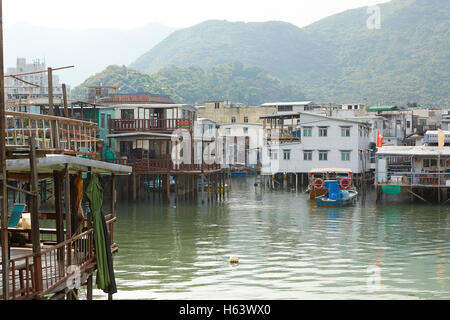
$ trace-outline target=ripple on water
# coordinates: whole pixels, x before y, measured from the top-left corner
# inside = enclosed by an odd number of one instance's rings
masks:
[[[254,190],[252,179],[234,184],[229,198],[224,204],[203,206],[178,203],[176,208],[168,208],[164,205],[137,205],[133,208],[119,206],[117,213],[119,223],[115,229],[115,239],[120,249],[114,260],[120,299],[362,299],[450,299],[448,288],[450,281],[450,236],[449,229],[450,213],[438,207],[405,204],[399,201],[375,205],[373,192],[368,193],[364,206],[360,202],[349,208],[317,208],[303,193],[262,191],[264,196]],[[240,262],[234,266],[228,263],[229,255],[238,255]],[[374,277],[382,282],[374,286],[369,284]],[[105,297],[101,292],[96,291],[95,297]]]

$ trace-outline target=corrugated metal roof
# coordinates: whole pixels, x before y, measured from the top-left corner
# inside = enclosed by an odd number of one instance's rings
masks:
[[[377,150],[376,155],[411,155],[428,156],[426,155],[435,156],[439,155],[446,156],[450,156],[450,147],[424,146],[383,146]]]

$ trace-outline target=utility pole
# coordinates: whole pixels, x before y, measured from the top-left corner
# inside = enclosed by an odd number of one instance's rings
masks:
[[[5,124],[5,102],[4,79],[3,52],[3,41],[2,0],[0,0],[0,154],[2,170],[0,182],[0,186],[1,194],[0,192],[1,206],[1,239],[2,269],[2,277],[3,299],[9,299],[9,249],[7,223],[8,225],[8,212],[7,189],[6,157]]]

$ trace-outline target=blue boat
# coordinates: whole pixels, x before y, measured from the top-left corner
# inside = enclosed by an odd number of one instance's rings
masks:
[[[355,190],[351,189],[347,190],[340,190],[337,180],[325,180],[324,187],[327,191],[324,195],[315,198],[317,206],[343,206],[351,204],[356,198],[359,193]]]

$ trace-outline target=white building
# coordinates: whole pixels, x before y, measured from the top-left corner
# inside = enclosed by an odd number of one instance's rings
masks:
[[[303,111],[312,111],[320,108],[320,106],[312,101],[299,101],[295,102],[271,102],[262,104],[261,107],[276,107],[278,112],[282,112]]]
[[[289,113],[264,116],[266,138],[262,153],[262,164],[261,175],[272,175],[278,173],[306,173],[315,168],[349,168],[356,174],[370,171],[370,154],[371,126],[367,122],[342,119],[329,117],[318,114],[303,112]],[[277,134],[280,138],[277,143]],[[270,121],[270,129],[267,122]]]
[[[20,76],[18,78],[38,86],[36,87],[18,80],[12,77],[5,77],[5,97],[6,101],[15,100],[21,100],[46,96],[48,96],[48,74],[44,72],[45,73],[39,73]],[[25,58],[17,58],[16,67],[12,67],[7,69],[6,75],[13,75],[27,73],[34,73],[32,72],[47,70],[45,63],[37,59],[31,63],[27,63]],[[52,78],[53,86],[53,96],[56,98],[62,98],[62,88],[61,88],[58,75],[53,74]],[[70,92],[70,88],[67,88],[67,92]]]

